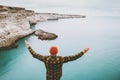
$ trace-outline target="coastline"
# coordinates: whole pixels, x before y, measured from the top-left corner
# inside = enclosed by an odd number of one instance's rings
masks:
[[[66,19],[69,18],[85,18],[85,16],[79,15],[64,14],[52,13],[38,13],[31,10],[26,10],[25,8],[15,7],[6,6],[0,5],[0,26],[1,24],[0,29],[0,49],[4,49],[9,48],[17,47],[15,42],[20,39],[24,37],[34,33],[37,30],[30,29],[30,25],[33,24],[37,24],[35,23],[42,22],[52,20]]]

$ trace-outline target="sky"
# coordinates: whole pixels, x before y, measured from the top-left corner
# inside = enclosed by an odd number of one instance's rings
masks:
[[[96,7],[97,8],[120,8],[120,4],[119,6],[120,0],[0,0],[0,4],[3,5],[17,6],[24,7],[30,7],[28,8],[33,7],[38,7],[36,6],[45,7],[71,7],[69,6],[77,7],[80,6],[78,7],[83,7],[87,8],[85,7],[89,8],[88,7],[92,8]]]
[[[19,7],[23,7],[27,9],[36,10],[38,12],[54,12],[59,13],[57,12],[64,13],[79,13],[87,15],[115,15],[120,16],[120,0],[0,0],[0,5],[15,6]],[[65,10],[67,9],[68,11]],[[72,10],[75,9],[74,11]],[[75,11],[77,12],[74,12]]]

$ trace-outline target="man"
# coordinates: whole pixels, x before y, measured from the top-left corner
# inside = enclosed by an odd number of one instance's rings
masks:
[[[30,42],[25,41],[25,43],[28,49],[34,58],[36,58],[45,63],[46,69],[46,80],[60,80],[60,79],[62,75],[62,67],[63,63],[67,63],[67,62],[75,60],[79,58],[89,50],[89,48],[85,48],[84,50],[79,53],[72,56],[67,56],[63,57],[61,56],[57,56],[58,50],[56,46],[52,46],[49,51],[50,53],[50,55],[46,56],[40,55],[42,54],[37,54],[31,47],[29,43]]]

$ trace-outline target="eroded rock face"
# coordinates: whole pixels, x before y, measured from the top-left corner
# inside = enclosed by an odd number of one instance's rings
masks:
[[[18,11],[17,9],[17,8],[8,7],[4,6],[6,7],[0,6],[0,9],[5,9],[3,10],[4,12],[5,13],[0,12],[0,48],[4,48],[17,47],[16,43],[15,45],[16,40],[17,40],[34,32],[34,30],[30,29],[30,24],[28,20],[26,15],[28,14],[19,12],[17,12],[22,9],[23,10],[25,9],[21,8],[18,8]],[[11,9],[12,11],[12,12],[10,11]],[[13,12],[14,9],[14,14]],[[6,14],[5,12],[6,10]]]
[[[2,48],[15,47],[16,47],[16,46],[15,42],[21,38],[28,35],[33,33],[35,30],[30,29],[30,24],[36,24],[36,23],[45,21],[50,20],[55,20],[69,18],[84,18],[84,16],[78,15],[71,15],[65,14],[49,13],[37,13],[31,10],[26,10],[25,8],[15,7],[6,6],[0,5],[0,49]],[[39,39],[44,40],[53,40],[57,38],[57,35],[53,33],[46,32],[41,30],[37,30],[35,33],[36,37],[37,35]]]
[[[38,29],[40,30],[36,30],[35,33],[35,35],[39,38],[37,39],[46,40],[53,40],[57,38],[58,36],[56,34],[43,31],[44,30]]]

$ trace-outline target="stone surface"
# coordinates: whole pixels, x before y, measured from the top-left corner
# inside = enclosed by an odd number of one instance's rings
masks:
[[[69,15],[65,14],[49,13],[37,13],[31,10],[26,10],[25,8],[15,7],[6,6],[0,5],[0,49],[2,48],[15,47],[16,47],[16,46],[15,42],[21,38],[30,34],[34,33],[35,30],[30,29],[30,24],[36,24],[36,23],[45,21],[50,20],[55,20],[67,18],[83,18],[86,16],[76,15]],[[50,33],[51,34],[48,33],[44,33],[46,34],[42,34],[42,38],[40,35],[39,37],[40,39],[51,40],[56,38],[54,37],[56,36],[54,34]],[[53,36],[51,35],[54,35],[54,36]]]
[[[53,40],[57,38],[58,36],[56,34],[43,31],[44,30],[38,29],[40,30],[36,30],[35,33],[35,35],[39,38],[37,39],[46,40]]]

